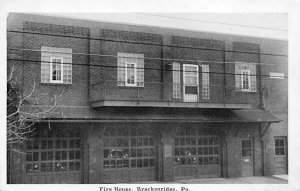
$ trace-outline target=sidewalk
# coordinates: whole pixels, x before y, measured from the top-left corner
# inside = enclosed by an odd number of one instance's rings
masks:
[[[160,182],[156,181],[146,182],[139,182],[136,184],[288,184],[287,178],[287,174],[286,176],[285,179],[277,177],[268,177],[256,176],[250,177],[230,178],[212,178],[196,179],[176,180],[173,182]]]
[[[288,175],[273,175],[273,177],[285,180],[288,180]]]

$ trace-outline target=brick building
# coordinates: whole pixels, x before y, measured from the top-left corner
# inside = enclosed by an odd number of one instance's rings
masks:
[[[25,94],[36,81],[36,90],[32,97],[47,94],[38,107],[47,107],[51,105],[50,98],[57,98],[57,112],[37,124],[35,132],[25,144],[15,145],[21,152],[10,152],[9,183],[113,183],[146,181],[150,180],[165,181],[188,178],[257,176],[287,173],[287,73],[287,42],[278,40],[150,27],[108,23],[24,14],[11,14],[8,18],[8,73],[13,65],[21,88]],[[32,103],[29,97],[23,109],[31,109]]]

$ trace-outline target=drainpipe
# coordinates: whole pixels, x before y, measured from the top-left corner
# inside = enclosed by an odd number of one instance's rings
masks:
[[[259,70],[258,69],[258,73],[260,84],[259,82],[260,86],[260,106],[262,110],[265,110],[264,97],[264,92],[262,80],[261,74],[262,76],[262,65],[257,65]],[[261,58],[260,60],[260,54],[258,54],[258,60],[260,63]]]

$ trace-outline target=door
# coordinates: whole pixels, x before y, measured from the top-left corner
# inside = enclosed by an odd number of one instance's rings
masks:
[[[220,177],[221,173],[220,162],[220,137],[218,132],[213,128],[198,128],[187,127],[179,129],[175,137],[174,154],[174,171],[175,179],[197,178]]]
[[[120,183],[133,182],[152,181],[156,179],[156,172],[155,167],[156,161],[156,157],[155,146],[156,144],[154,132],[151,128],[144,127],[140,128],[133,125],[131,127],[125,126],[127,127],[112,128],[106,129],[104,133],[103,164],[102,183]]]
[[[250,138],[246,138],[248,139],[242,139],[241,156],[241,175],[242,177],[246,177],[253,176],[253,158],[252,139]]]
[[[28,141],[26,147],[25,170],[25,183],[34,184],[53,184],[60,183],[64,184],[69,183],[75,183],[77,184],[82,183],[82,160],[81,139],[81,132],[80,128],[69,128],[61,126],[56,128],[52,126],[50,130],[48,127],[42,128],[38,128],[38,132],[36,133],[36,137],[32,138],[32,140]]]
[[[274,170],[274,174],[287,174],[287,154],[286,139],[282,137],[280,138],[275,138],[275,155]]]
[[[183,80],[184,88],[183,86],[184,100],[186,102],[197,102],[198,100],[199,90],[199,86],[198,65],[192,65],[184,64],[183,67]]]

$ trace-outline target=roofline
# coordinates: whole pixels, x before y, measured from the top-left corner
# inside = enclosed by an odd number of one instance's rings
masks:
[[[66,22],[71,20],[76,23],[75,26],[80,26],[90,28],[97,28],[103,26],[104,29],[125,30],[120,27],[126,28],[130,28],[129,32],[130,31],[150,33],[164,35],[188,36],[191,37],[199,38],[199,35],[204,36],[209,39],[221,40],[228,39],[238,39],[244,41],[246,41],[242,39],[248,39],[246,40],[254,41],[254,43],[260,43],[258,42],[264,39],[266,40],[275,41],[288,42],[288,39],[282,39],[263,37],[257,37],[249,35],[230,34],[223,32],[217,32],[205,31],[186,29],[182,29],[170,27],[151,26],[151,25],[136,24],[120,22],[104,21],[96,20],[81,18],[76,18],[65,16],[61,16],[53,15],[45,13],[9,13],[8,19],[15,16],[19,19],[24,20],[28,19],[30,17],[39,20],[49,19],[58,20],[62,22]],[[41,19],[42,16],[45,19]]]

